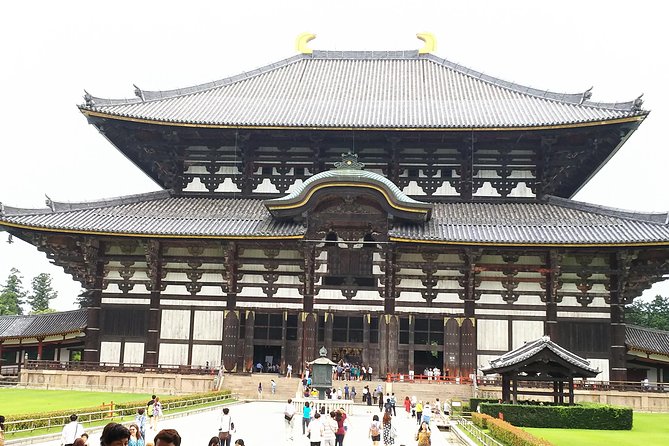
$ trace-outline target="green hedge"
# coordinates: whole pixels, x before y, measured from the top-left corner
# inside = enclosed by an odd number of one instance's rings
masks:
[[[70,422],[69,418],[72,413],[80,414],[79,422],[86,423],[112,419],[106,408],[104,412],[87,415],[81,415],[86,413],[99,412],[104,409],[100,406],[95,407],[77,408],[57,411],[21,414],[11,416],[7,416],[5,421],[7,433],[19,430],[31,430],[52,427],[61,427]],[[161,402],[165,411],[167,406],[171,404],[202,398],[212,398],[212,401],[224,400],[229,398],[231,391],[225,390],[226,391],[191,394],[182,396],[161,397]],[[142,407],[146,408],[146,401],[136,401],[114,404],[113,417],[121,417],[135,415],[137,408]]]
[[[535,405],[513,404],[480,403],[481,412],[496,417],[501,413],[504,420],[516,426],[546,428],[592,429],[603,430],[632,430],[633,418],[633,412],[631,408],[595,404],[568,406],[541,406]]]
[[[521,429],[516,427],[505,421],[491,417],[485,421],[491,436],[501,442],[509,446],[555,446],[543,438],[539,438]]]
[[[490,399],[476,398],[472,398],[469,400],[469,404],[471,412],[477,412],[477,408],[479,404],[485,402],[493,403],[497,403],[501,400],[497,399]]]

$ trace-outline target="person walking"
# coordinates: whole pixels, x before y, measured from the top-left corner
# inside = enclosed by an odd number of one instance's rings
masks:
[[[303,411],[302,424],[303,435],[305,435],[311,419],[311,411],[310,404],[308,401],[304,403]]]
[[[324,426],[320,418],[320,412],[315,412],[313,420],[309,423],[307,435],[309,439],[312,446],[320,446],[323,438],[324,430]]]
[[[405,418],[410,418],[411,412],[411,401],[409,397],[410,396],[405,396],[404,403],[404,407],[407,414],[407,417]]]
[[[273,378],[272,380],[271,378],[271,393],[272,395],[276,394],[276,383]]]
[[[100,437],[100,446],[114,446],[119,444],[123,444],[127,445],[130,439],[130,432],[128,428],[119,423],[111,422],[104,427]]]
[[[429,425],[431,416],[431,407],[429,401],[423,406],[423,412],[422,421],[427,423],[429,427]]]
[[[295,408],[292,399],[288,399],[287,403],[284,407],[284,418],[285,424],[284,422],[285,436],[286,440],[292,442],[294,437],[294,424]]]
[[[396,416],[396,398],[394,392],[391,395],[390,399],[392,410],[393,416]]]
[[[153,407],[153,418],[152,416],[153,424],[152,422],[154,432],[158,430],[158,424],[162,418],[163,412],[162,404],[159,397],[156,397],[155,400]]]
[[[353,403],[355,403],[355,398],[357,393],[356,392],[355,386],[352,386],[351,390],[350,391],[350,398]]]
[[[262,400],[263,390],[262,384],[263,383],[259,382],[257,390],[258,395],[258,399]]]
[[[420,425],[422,421],[423,407],[422,401],[419,401],[416,405],[416,411],[417,425]]]
[[[135,416],[135,422],[139,428],[140,433],[142,438],[145,439],[146,437],[146,424],[147,418],[145,414],[145,409],[142,407],[137,410],[137,414]]]
[[[208,446],[220,446],[220,440],[218,436],[214,436],[216,437],[212,437],[209,441]]]
[[[371,422],[369,430],[369,436],[372,440],[373,446],[379,446],[380,438],[381,436],[382,426],[380,421],[378,415],[374,415]]]
[[[154,405],[156,397],[156,395],[152,395],[150,400],[147,403],[147,410],[146,408],[147,415],[149,419],[149,423],[152,430],[155,432],[156,430],[153,417]]]
[[[292,378],[292,365],[290,364],[287,365],[286,376],[288,378]]]
[[[221,446],[230,446],[232,433],[234,430],[234,424],[229,413],[229,408],[225,406],[222,410],[219,420],[219,437]]]
[[[338,424],[335,418],[336,416],[336,411],[331,411],[328,418],[326,415],[324,422],[323,420],[324,428],[322,442],[322,446],[335,446],[336,438],[336,433],[338,429]]]
[[[389,446],[394,445],[397,434],[396,429],[392,424],[391,420],[391,416],[389,412],[385,412],[383,418],[383,435],[384,445]]]
[[[85,431],[82,425],[77,422],[78,418],[77,414],[73,414],[69,416],[70,422],[64,426],[61,435],[61,446],[69,446],[73,445],[74,441],[82,435]]]
[[[4,435],[5,425],[4,427],[5,417],[1,415],[0,416],[0,446],[5,446],[5,439]]]
[[[380,412],[383,411],[384,403],[385,405],[383,392],[378,392],[378,400],[379,410]]]
[[[343,443],[346,432],[345,424],[346,418],[346,414],[341,411],[336,411],[335,419],[337,423],[338,427],[335,436],[335,446],[343,446]]]
[[[417,446],[431,446],[431,440],[430,438],[431,434],[428,423],[423,422],[421,424],[416,437],[417,442]]]
[[[133,423],[128,427],[130,434],[130,438],[127,446],[145,446],[145,441],[141,434],[140,428],[137,424]]]

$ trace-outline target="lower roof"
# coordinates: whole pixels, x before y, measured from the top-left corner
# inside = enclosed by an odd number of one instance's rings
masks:
[[[432,220],[421,224],[404,223],[394,226],[389,233],[391,240],[413,242],[456,244],[595,246],[669,245],[669,226],[666,214],[642,214],[601,207],[553,197],[537,202],[476,203],[469,202],[434,203]],[[34,210],[0,207],[0,228],[101,235],[176,238],[261,239],[278,239],[303,238],[306,228],[299,223],[274,219],[260,199],[202,197],[176,197],[169,190],[152,193],[96,202],[78,203],[51,203],[51,208]]]
[[[666,355],[669,355],[669,331],[658,330],[634,325],[626,325],[626,344],[629,350],[634,350],[641,351],[645,353],[654,353]]]
[[[81,332],[85,329],[87,322],[87,309],[81,309],[79,310],[29,315],[0,316],[0,341],[11,339],[19,339],[51,336],[56,335],[63,335],[76,332]]]

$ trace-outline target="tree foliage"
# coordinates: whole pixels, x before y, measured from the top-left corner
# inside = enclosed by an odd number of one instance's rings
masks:
[[[24,314],[21,305],[25,303],[24,300],[26,293],[23,288],[22,283],[22,277],[19,270],[12,268],[8,277],[5,283],[0,289],[0,315],[17,315]]]
[[[662,330],[669,330],[669,297],[664,297],[657,295],[653,300],[647,301],[637,300],[632,304],[627,306],[625,310],[626,323]]]
[[[57,297],[58,293],[53,288],[51,284],[52,279],[49,273],[41,273],[32,279],[32,292],[28,297],[27,301],[31,307],[33,313],[41,313],[48,312],[49,308],[49,302]]]

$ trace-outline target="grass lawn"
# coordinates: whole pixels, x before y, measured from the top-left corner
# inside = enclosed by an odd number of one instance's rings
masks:
[[[565,429],[522,428],[538,437],[542,437],[558,446],[644,446],[669,445],[669,413],[644,413],[634,412],[633,419],[633,429],[629,431],[620,431]]]
[[[6,388],[0,388],[0,415],[11,415],[60,410],[71,410],[76,413],[76,409],[92,407],[100,407],[103,402],[107,404],[112,400],[116,403],[132,401],[146,402],[151,399],[149,394],[139,394],[112,392],[95,392],[64,390],[41,390]]]

